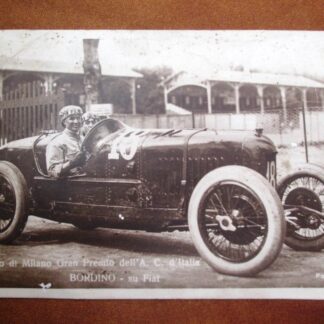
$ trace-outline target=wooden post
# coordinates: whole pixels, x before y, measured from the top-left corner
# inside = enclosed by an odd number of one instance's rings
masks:
[[[287,122],[287,107],[286,92],[286,88],[284,87],[280,87],[281,97],[282,98],[283,112],[284,124],[288,123]]]
[[[306,116],[305,112],[306,108],[305,106],[305,102],[303,99],[302,108],[303,124],[304,139],[305,147],[305,153],[306,163],[309,163],[308,148],[307,130],[306,125]]]
[[[211,86],[210,81],[207,81],[207,85],[206,83],[207,89],[207,102],[208,114],[211,114],[212,112],[211,94]]]
[[[302,94],[303,106],[305,110],[305,112],[308,112],[308,108],[307,97],[307,89],[305,88],[302,89]]]
[[[3,85],[4,77],[3,73],[0,72],[0,101],[4,100],[3,99]]]
[[[47,95],[52,94],[53,84],[53,75],[50,73],[49,73],[45,75],[45,94]]]
[[[83,39],[84,59],[83,64],[84,74],[84,78],[85,100],[85,110],[89,112],[91,104],[96,104],[100,102],[100,95],[99,91],[101,80],[101,68],[98,56],[98,51],[99,39]]]
[[[27,82],[27,91],[26,89],[28,98],[31,98],[32,97],[31,90],[32,87],[31,82]]]
[[[131,79],[131,91],[132,107],[132,114],[135,115],[136,113],[136,83],[135,79]]]
[[[324,111],[324,89],[320,89],[319,91],[320,93],[321,107],[322,111]]]
[[[240,112],[240,102],[239,98],[240,100],[239,90],[240,86],[239,84],[235,84],[234,86],[235,94],[235,100],[236,114],[239,114]]]
[[[168,98],[168,92],[166,86],[167,85],[163,85],[164,95],[164,101],[165,109],[165,113],[167,112]]]
[[[259,95],[260,103],[260,111],[263,116],[264,114],[264,101],[263,90],[263,86],[261,85],[257,85],[258,97]]]

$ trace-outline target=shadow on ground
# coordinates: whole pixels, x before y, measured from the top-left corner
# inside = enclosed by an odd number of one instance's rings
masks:
[[[16,240],[15,245],[35,246],[48,245],[60,245],[70,243],[75,243],[100,247],[103,247],[140,253],[169,254],[189,256],[199,256],[191,240],[189,233],[177,233],[176,237],[171,233],[152,233],[141,231],[119,230],[100,228],[92,230],[80,230],[72,225],[64,224],[59,224],[46,221],[48,227],[43,224],[41,228],[38,225],[36,228],[32,225],[25,229],[20,238]]]

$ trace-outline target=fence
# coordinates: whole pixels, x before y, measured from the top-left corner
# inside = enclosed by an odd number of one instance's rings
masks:
[[[129,125],[136,128],[172,128],[176,129],[189,128],[213,128],[219,130],[253,130],[257,127],[263,127],[264,133],[274,141],[276,145],[283,145],[300,144],[304,142],[303,123],[302,113],[301,109],[293,109],[288,115],[288,120],[284,121],[282,112],[269,112],[262,115],[258,113],[228,114],[158,115],[114,115],[114,117],[119,119]],[[8,92],[0,103],[0,146],[10,141],[30,136],[37,135],[42,129],[59,129],[58,114],[59,109],[65,104],[66,98],[62,92],[56,93],[45,93],[44,89],[39,82],[32,82],[20,86],[14,91]],[[324,142],[324,112],[314,109],[310,109],[306,114],[307,137],[309,143]]]
[[[253,114],[248,113],[240,114],[205,114],[183,115],[114,115],[114,117],[135,128],[174,128],[178,129],[185,128],[213,128],[219,130],[253,130],[257,127],[262,127],[264,130],[264,134],[271,138],[276,145],[281,145],[302,144],[304,140],[302,111],[298,109],[285,124],[282,113],[267,113],[263,115],[257,113]],[[324,142],[324,112],[311,110],[306,113],[306,123],[308,142],[311,143]]]
[[[16,90],[6,93],[2,101],[0,101],[0,146],[10,141],[30,136],[37,135],[42,129],[56,129],[59,127],[58,120],[58,111],[64,104],[65,99],[63,92],[47,94],[40,82],[30,82],[18,86]]]
[[[263,123],[263,117],[259,114],[196,114],[192,115],[146,115],[148,116],[140,115],[114,115],[114,117],[136,128],[206,128],[213,128],[221,130],[228,130],[232,129],[239,130],[251,130],[256,128],[258,124],[263,124],[263,128],[268,132],[274,132],[279,129],[280,119],[278,114],[267,114],[267,122]]]

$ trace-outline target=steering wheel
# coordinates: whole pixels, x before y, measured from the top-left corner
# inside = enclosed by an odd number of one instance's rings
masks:
[[[92,154],[96,152],[99,148],[98,143],[107,136],[114,133],[123,128],[127,127],[126,125],[119,121],[111,118],[107,118],[98,122],[88,133],[85,137],[82,144],[81,149],[82,150],[87,152],[88,153]]]

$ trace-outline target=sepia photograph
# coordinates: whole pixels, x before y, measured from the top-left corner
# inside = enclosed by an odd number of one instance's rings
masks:
[[[161,298],[278,298],[323,299],[324,283],[324,141],[324,32],[315,31],[209,30],[1,30],[0,38],[0,297],[109,299],[124,298],[146,299]]]

